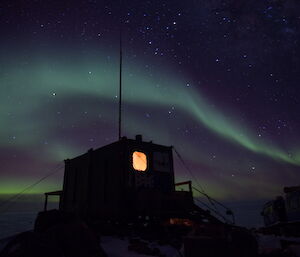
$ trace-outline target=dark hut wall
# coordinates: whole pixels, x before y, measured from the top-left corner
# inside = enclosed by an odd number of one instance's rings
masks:
[[[137,215],[140,210],[146,213],[160,209],[159,201],[160,195],[173,192],[175,191],[174,184],[174,177],[172,153],[172,148],[138,140],[124,139],[95,150],[90,149],[87,153],[70,160],[66,160],[64,190],[61,206],[63,210],[75,212],[80,215],[103,218],[117,218]],[[146,154],[147,158],[147,169],[143,171],[134,170],[132,160],[132,155],[134,151],[140,151]],[[161,169],[156,156],[156,165],[154,165],[154,153],[162,156],[165,166]],[[141,199],[143,195],[147,195],[146,199]],[[152,202],[151,207],[144,202],[148,203]]]

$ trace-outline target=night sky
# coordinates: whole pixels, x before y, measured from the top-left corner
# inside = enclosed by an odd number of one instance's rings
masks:
[[[299,185],[300,173],[300,102],[300,54],[299,50],[300,26],[300,3],[296,0],[241,0],[163,1],[159,0],[139,1],[135,0],[123,1],[121,9],[119,1],[54,1],[40,0],[22,1],[2,0],[0,6],[0,29],[1,33],[0,64],[0,193],[16,193],[52,171],[63,160],[118,140],[119,18],[121,14],[123,27],[123,134],[132,139],[136,134],[142,134],[145,141],[174,146],[181,154],[207,193],[220,200],[248,200],[271,199],[281,194],[284,186]],[[61,189],[63,170],[27,192],[34,193]],[[177,181],[189,179],[189,175],[174,155]]]

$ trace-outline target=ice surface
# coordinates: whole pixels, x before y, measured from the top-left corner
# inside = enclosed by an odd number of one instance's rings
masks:
[[[25,231],[32,230],[34,225],[34,221],[36,217],[37,213],[35,212],[21,212],[23,213],[17,212],[8,212],[6,213],[1,213],[0,218],[0,239],[8,237]]]

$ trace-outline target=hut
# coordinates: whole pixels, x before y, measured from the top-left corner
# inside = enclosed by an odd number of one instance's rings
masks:
[[[91,149],[87,152],[74,158],[65,160],[65,169],[63,186],[63,190],[59,191],[46,193],[45,210],[47,209],[47,199],[49,195],[60,195],[59,210],[71,213],[86,219],[125,220],[134,219],[141,216],[168,218],[185,216],[190,211],[194,208],[191,186],[185,191],[176,191],[175,189],[172,147],[155,144],[151,142],[144,142],[141,135],[137,135],[135,139],[129,139],[124,137],[117,141],[97,149]]]

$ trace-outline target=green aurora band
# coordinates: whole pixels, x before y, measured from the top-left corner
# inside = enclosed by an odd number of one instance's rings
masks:
[[[45,112],[46,119],[42,121],[35,119],[33,115],[36,111],[41,109],[54,93],[58,98],[71,97],[75,95],[84,95],[98,98],[112,103],[116,103],[115,97],[118,92],[118,81],[117,58],[106,59],[99,51],[80,58],[73,57],[64,59],[59,55],[51,57],[47,56],[37,57],[33,61],[23,65],[22,59],[15,59],[14,64],[2,65],[3,69],[0,75],[1,94],[0,99],[2,104],[0,115],[1,126],[0,130],[2,147],[11,147],[11,137],[15,137],[14,143],[24,148],[29,147],[48,134],[53,126],[48,120]],[[124,72],[124,102],[139,107],[154,107],[168,108],[172,106],[190,116],[219,136],[251,151],[270,157],[275,160],[300,166],[300,158],[299,151],[289,154],[270,143],[257,139],[254,132],[241,125],[234,119],[232,114],[226,114],[214,107],[194,87],[190,79],[167,71],[151,70],[152,78],[143,71],[145,64],[137,63],[126,65]],[[45,135],[32,133],[37,128],[45,133]],[[59,158],[63,157],[67,152],[59,154]],[[187,82],[192,86],[186,87]],[[115,120],[112,116],[111,123]],[[55,152],[58,148],[55,149],[51,151]],[[10,118],[13,114],[14,119]]]

